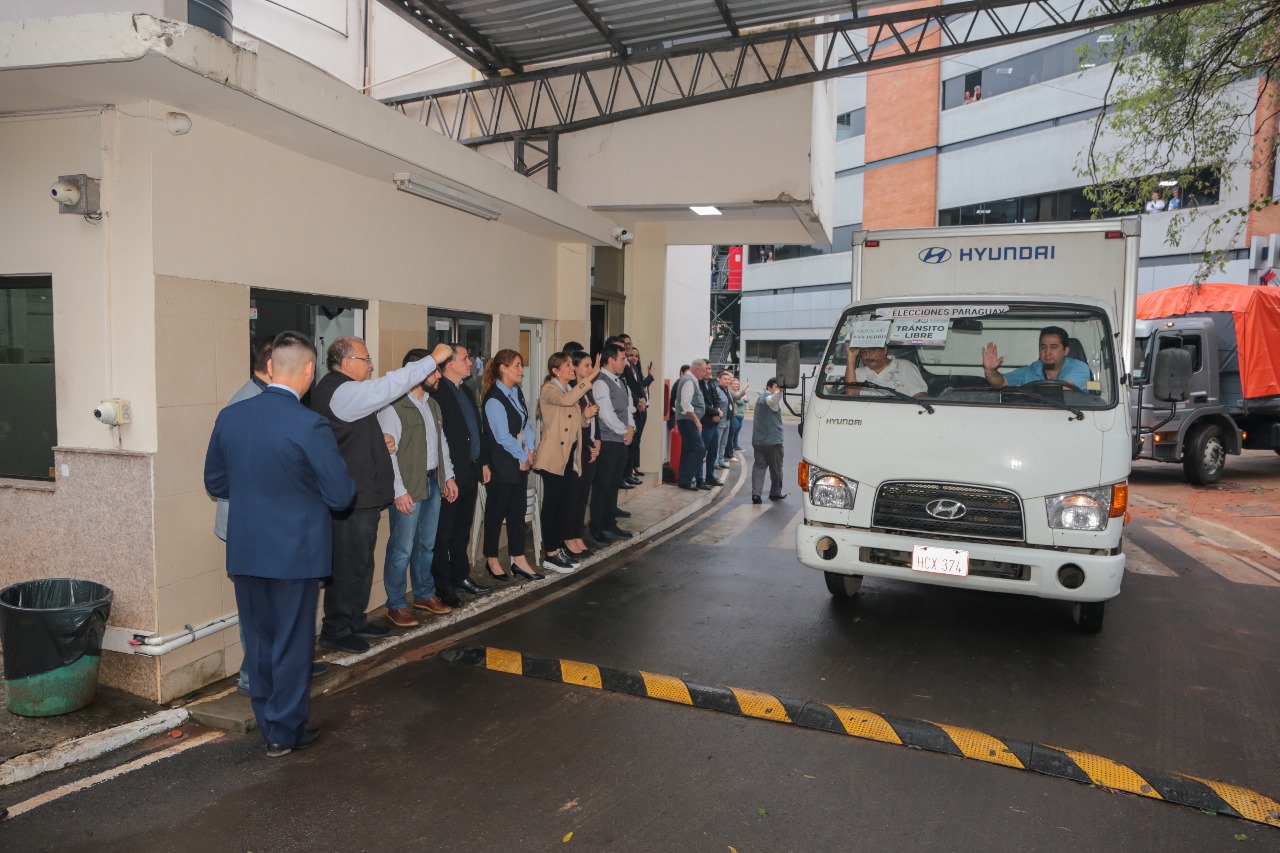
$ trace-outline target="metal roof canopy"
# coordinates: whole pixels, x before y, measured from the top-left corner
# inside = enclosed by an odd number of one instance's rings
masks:
[[[469,84],[390,98],[383,101],[448,137],[472,146],[504,141],[545,140],[557,134],[622,120],[941,56],[1178,11],[1214,0],[974,0],[835,21],[740,33],[741,27],[847,12],[852,3],[793,2],[769,0],[519,0],[495,4],[482,0],[381,0],[488,73],[514,72]],[[523,64],[611,50],[612,57],[525,71]],[[672,42],[705,34],[713,37],[642,51],[638,42]],[[841,62],[834,48],[843,42],[853,54]],[[853,33],[865,30],[867,47],[856,48]],[[812,51],[815,37],[827,36],[822,53]],[[996,35],[976,35],[988,24]]]

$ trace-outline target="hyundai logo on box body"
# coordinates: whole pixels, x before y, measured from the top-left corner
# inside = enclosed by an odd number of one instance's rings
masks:
[[[941,247],[930,247],[921,251],[918,256],[921,261],[928,264],[940,264],[945,262],[950,259],[952,253],[948,249]]]

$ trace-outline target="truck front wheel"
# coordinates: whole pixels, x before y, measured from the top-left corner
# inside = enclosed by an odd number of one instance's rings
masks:
[[[1077,626],[1082,633],[1091,634],[1098,633],[1103,626],[1106,602],[1080,602],[1073,605],[1073,618]]]
[[[832,596],[842,599],[851,599],[857,596],[864,577],[860,575],[847,575],[830,572],[824,572],[827,589]]]
[[[1185,448],[1183,461],[1185,476],[1190,483],[1197,485],[1207,485],[1215,483],[1220,479],[1225,468],[1226,456],[1226,447],[1221,428],[1215,424],[1204,424],[1195,430]]]

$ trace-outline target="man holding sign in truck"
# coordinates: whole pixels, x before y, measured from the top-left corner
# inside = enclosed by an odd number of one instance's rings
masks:
[[[887,346],[874,347],[848,347],[845,374],[845,395],[859,396],[865,388],[856,382],[867,382],[887,387],[911,396],[922,397],[927,396],[927,385],[915,364],[888,356]],[[861,354],[862,366],[857,366],[858,355]]]

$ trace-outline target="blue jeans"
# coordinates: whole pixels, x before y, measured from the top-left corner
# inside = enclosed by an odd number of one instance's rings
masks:
[[[739,442],[741,428],[744,421],[744,415],[735,415],[730,422],[728,441],[729,447],[733,452],[741,449]]]
[[[429,478],[427,500],[415,502],[410,514],[401,513],[394,504],[389,508],[390,532],[384,563],[384,585],[386,592],[388,610],[406,608],[406,569],[408,569],[415,600],[424,600],[435,596],[435,583],[431,570],[441,504],[441,491],[435,476]]]
[[[710,482],[717,479],[715,465],[716,467],[719,448],[720,431],[718,422],[704,425],[701,434],[705,451],[705,481]]]

